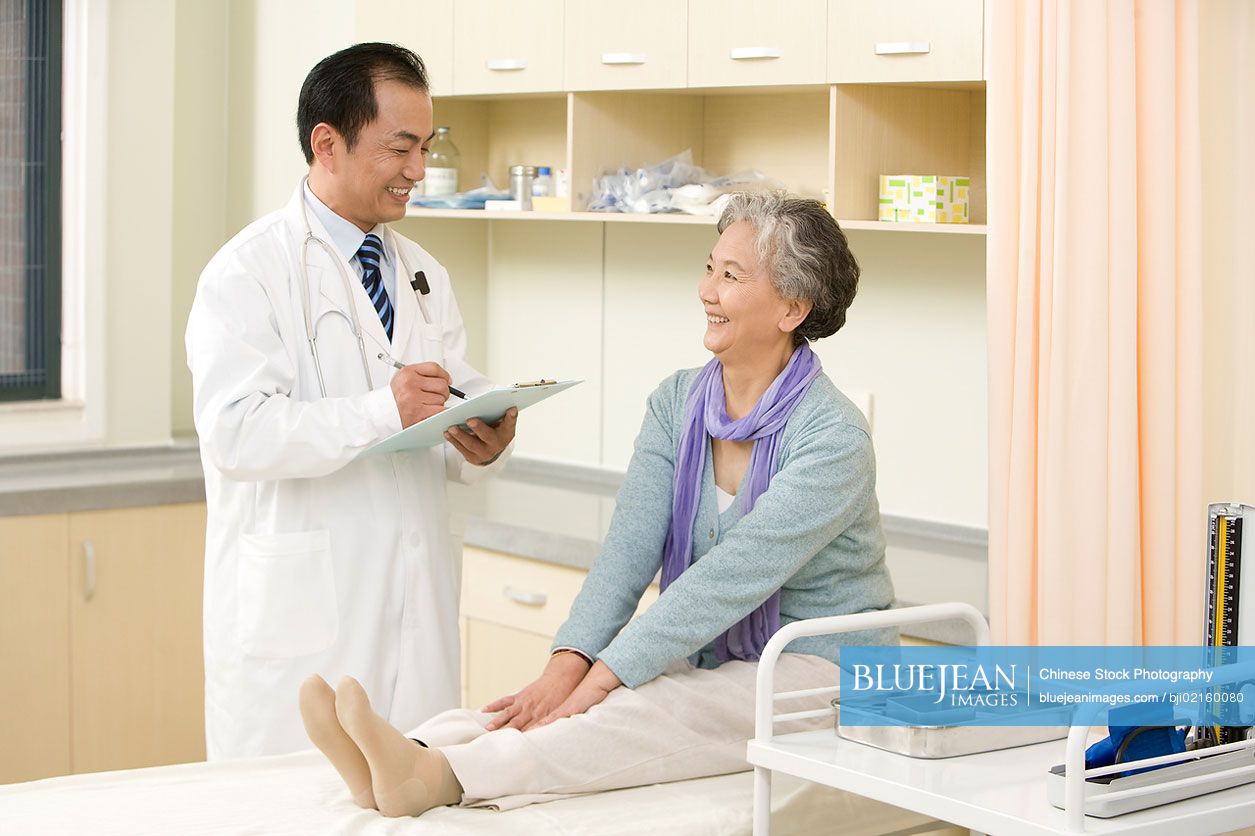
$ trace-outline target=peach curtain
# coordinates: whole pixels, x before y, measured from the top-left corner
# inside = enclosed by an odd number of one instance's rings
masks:
[[[988,49],[988,303],[990,383],[990,617],[996,640],[1016,644],[1192,644],[1201,641],[1205,519],[1201,482],[1202,311],[1197,3],[1190,0],[999,0],[990,4]]]

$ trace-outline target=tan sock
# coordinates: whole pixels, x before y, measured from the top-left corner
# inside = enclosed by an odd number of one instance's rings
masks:
[[[341,725],[365,757],[369,765],[374,796],[381,814],[392,817],[416,816],[434,807],[457,803],[462,798],[462,789],[445,758],[438,750],[425,748],[405,737],[371,709],[367,695],[361,685],[350,677],[344,677],[337,685],[335,707]]]
[[[335,702],[335,692],[320,676],[312,675],[303,682],[299,691],[299,705],[306,732],[310,739],[323,753],[337,770],[348,787],[354,802],[363,808],[376,808],[371,782],[371,773],[365,757],[341,726],[336,715]]]

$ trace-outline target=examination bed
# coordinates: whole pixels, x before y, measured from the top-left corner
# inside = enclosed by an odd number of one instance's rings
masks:
[[[559,834],[695,834],[750,834],[753,774],[749,772],[574,797],[503,812],[482,809],[440,808],[417,819],[388,819],[353,805],[337,774],[319,753],[312,750],[291,755],[67,776],[0,787],[0,834],[215,834],[228,833],[289,834],[339,833],[504,836]],[[839,831],[844,834],[880,834],[931,830],[927,817],[809,783],[778,780],[773,797],[773,834],[818,834]]]

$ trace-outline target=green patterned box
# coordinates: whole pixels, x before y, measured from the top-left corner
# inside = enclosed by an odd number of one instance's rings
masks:
[[[915,175],[880,175],[879,180],[879,220],[893,222],[942,223],[968,223],[970,178],[957,176]]]

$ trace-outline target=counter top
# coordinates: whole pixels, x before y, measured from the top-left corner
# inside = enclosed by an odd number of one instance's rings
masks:
[[[194,441],[159,446],[81,451],[0,458],[0,516],[33,515],[204,501],[204,485],[198,447]]]
[[[475,486],[450,485],[453,535],[467,545],[584,570],[592,566],[610,522],[622,474],[610,469],[514,456],[499,476]],[[204,501],[204,486],[198,447],[193,439],[168,445],[0,458],[0,516],[32,515]],[[889,547],[945,552],[965,562],[985,559],[986,535],[982,529],[882,515]],[[949,624],[919,626],[912,635],[935,641],[965,643],[971,640]]]

